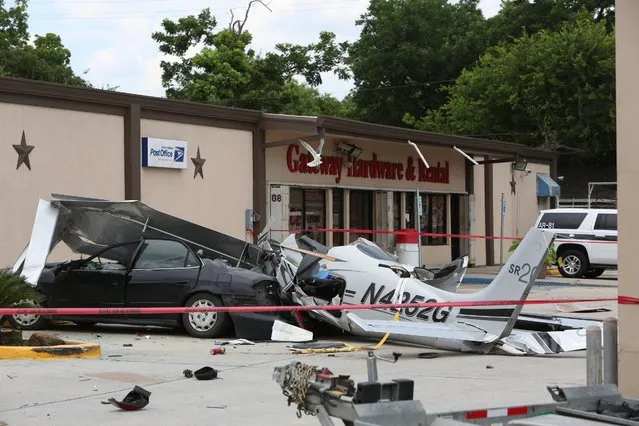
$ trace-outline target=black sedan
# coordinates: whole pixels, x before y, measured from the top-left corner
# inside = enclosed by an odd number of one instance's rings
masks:
[[[47,264],[39,278],[37,288],[44,295],[46,307],[59,308],[83,307],[96,308],[148,307],[191,307],[281,305],[280,288],[275,278],[259,271],[235,267],[220,259],[211,259],[200,255],[182,241],[170,239],[144,239],[113,245],[86,259]],[[216,337],[229,332],[239,337],[258,339],[269,338],[274,320],[279,318],[278,314],[204,312],[187,314],[155,314],[80,316],[76,315],[47,317],[36,315],[16,315],[8,318],[14,326],[27,330],[42,329],[50,319],[71,321],[80,324],[111,323],[183,327],[192,336],[205,338]]]

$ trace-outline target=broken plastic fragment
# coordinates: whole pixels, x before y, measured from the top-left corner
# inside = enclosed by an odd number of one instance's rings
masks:
[[[123,410],[130,411],[142,409],[148,405],[151,393],[148,391],[136,385],[132,391],[130,391],[122,401],[117,401],[113,398],[111,398],[107,401],[111,404]]]
[[[218,374],[218,371],[208,366],[206,366],[199,369],[194,372],[196,379],[201,380],[211,380],[217,378]]]

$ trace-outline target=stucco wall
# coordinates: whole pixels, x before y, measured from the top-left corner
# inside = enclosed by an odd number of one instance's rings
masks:
[[[639,178],[639,168],[636,161],[639,156],[639,145],[636,140],[639,127],[637,116],[639,109],[636,101],[639,96],[639,86],[636,81],[636,77],[639,73],[639,52],[636,47],[636,42],[639,38],[639,3],[635,0],[616,0],[616,71],[617,91],[616,95],[617,109],[617,159],[619,250],[619,275],[618,292],[620,296],[639,297],[639,287],[636,283],[636,243],[639,238],[639,229],[636,225],[636,218],[639,214],[639,198],[637,198],[635,185]],[[639,305],[620,304],[619,309],[619,383],[621,392],[627,397],[639,399],[639,381],[636,376],[639,369],[639,336],[636,325],[639,321]]]
[[[0,217],[3,225],[0,246],[0,268],[13,265],[20,253],[29,241],[39,198],[50,199],[51,193],[121,200],[124,196],[123,118],[119,116],[4,103],[0,103],[0,115],[1,119],[0,138],[3,153],[0,157],[0,187],[3,199]],[[18,155],[12,146],[20,144],[24,130],[26,144],[34,147],[29,156],[31,171],[23,164],[16,170]],[[71,255],[71,251],[61,246],[52,253],[49,259],[54,261],[63,259]]]
[[[513,177],[512,163],[498,163],[493,165],[493,189],[493,223],[494,235],[500,236],[501,210],[501,194],[504,193],[506,204],[506,211],[503,234],[504,237],[523,237],[534,223],[539,213],[537,201],[537,173],[550,173],[550,165],[546,164],[529,163],[526,167],[527,172],[514,171],[515,193],[512,193],[510,183]],[[507,260],[510,254],[508,250],[513,240],[503,240],[503,260]],[[494,257],[495,263],[499,263],[500,245],[499,240],[495,240]]]
[[[145,119],[141,121],[141,136],[186,141],[187,145],[187,170],[143,167],[141,173],[141,197],[143,202],[153,207],[192,222],[224,232],[237,238],[245,239],[245,210],[253,207],[253,181],[252,132]],[[196,157],[199,146],[201,158],[206,160],[203,166],[204,180],[199,174],[194,178],[194,165],[191,159]]]

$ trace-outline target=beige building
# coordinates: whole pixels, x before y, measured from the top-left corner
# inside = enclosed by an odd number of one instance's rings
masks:
[[[0,138],[5,154],[0,157],[0,187],[3,191],[1,264],[11,265],[28,242],[38,200],[53,193],[113,199],[138,199],[155,208],[248,241],[273,217],[275,221],[273,237],[281,240],[289,231],[304,230],[328,245],[342,244],[363,235],[393,251],[397,239],[390,231],[419,228],[430,236],[422,236],[422,264],[442,264],[462,254],[470,254],[472,265],[499,264],[500,242],[485,238],[455,238],[452,234],[500,236],[501,229],[501,196],[505,197],[504,236],[523,236],[536,219],[539,209],[554,205],[556,161],[554,153],[496,141],[446,135],[327,117],[300,117],[266,113],[10,78],[0,78]],[[315,148],[324,137],[323,165],[309,168],[310,153],[299,142],[300,137]],[[418,145],[430,167],[426,169],[408,139]],[[246,213],[257,212],[255,223],[246,225]],[[507,256],[510,242],[504,243],[504,260]],[[467,154],[480,164],[475,165],[461,153]]]

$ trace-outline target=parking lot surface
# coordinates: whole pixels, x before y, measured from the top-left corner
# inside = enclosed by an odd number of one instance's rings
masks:
[[[318,419],[304,415],[298,420],[295,407],[287,406],[286,397],[272,378],[273,368],[297,360],[320,367],[328,367],[333,373],[350,375],[355,382],[367,380],[366,352],[304,355],[290,354],[287,343],[261,342],[251,346],[226,346],[226,354],[211,356],[210,351],[215,345],[215,340],[196,339],[170,330],[97,325],[89,330],[63,324],[48,332],[67,338],[100,343],[103,358],[42,361],[3,360],[0,381],[0,420],[10,425],[148,425],[152,424],[173,425],[319,425]],[[415,380],[415,398],[420,400],[428,412],[552,402],[546,385],[580,386],[586,383],[585,351],[545,357],[529,357],[473,355],[437,351],[387,342],[377,353],[392,359],[391,352],[402,352],[397,364],[378,361],[379,378],[383,381],[404,377]],[[529,298],[547,298],[615,297],[617,291],[614,285],[596,288],[535,286]],[[120,401],[136,384],[151,392],[149,405],[141,411],[128,412],[100,403],[112,397]],[[608,303],[614,311],[580,314],[561,313],[552,305],[528,307],[524,311],[567,315],[591,318],[616,316],[616,304]],[[183,376],[184,369],[196,370],[205,365],[219,370],[219,380],[201,381]],[[422,352],[437,352],[439,356],[430,360],[417,357]],[[356,342],[351,338],[331,336],[319,340]],[[475,286],[464,286],[463,291],[472,291]]]

